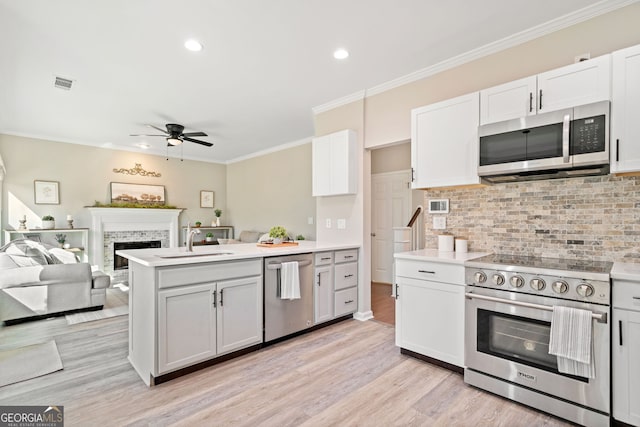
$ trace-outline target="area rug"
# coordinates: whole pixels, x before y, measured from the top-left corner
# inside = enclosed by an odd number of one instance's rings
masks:
[[[59,355],[56,343],[52,340],[47,342],[18,348],[0,351],[0,379],[0,387],[42,376],[57,371],[62,370],[63,366]]]
[[[128,314],[128,293],[118,288],[111,288],[106,290],[106,301],[102,310],[83,312],[67,315],[65,317],[69,325],[80,323],[93,321],[113,317],[120,316]]]

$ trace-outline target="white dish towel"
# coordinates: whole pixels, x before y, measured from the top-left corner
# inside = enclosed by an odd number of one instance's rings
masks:
[[[551,323],[551,330],[549,348],[549,354],[557,356],[559,372],[589,378],[595,378],[595,366],[593,362],[592,317],[591,311],[584,310],[568,307],[554,306]]]
[[[299,267],[298,262],[294,261],[292,262],[285,262],[281,263],[281,299],[287,299],[289,300],[300,299]]]

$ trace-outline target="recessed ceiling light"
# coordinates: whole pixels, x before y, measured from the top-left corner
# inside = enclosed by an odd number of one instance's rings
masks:
[[[340,48],[335,51],[333,55],[335,59],[345,59],[349,56],[349,52],[345,49]]]
[[[191,51],[196,52],[201,51],[203,47],[201,43],[198,41],[194,39],[189,39],[184,43],[185,48]]]
[[[152,146],[150,144],[146,143],[140,143],[135,145],[138,147],[144,149],[148,149]]]

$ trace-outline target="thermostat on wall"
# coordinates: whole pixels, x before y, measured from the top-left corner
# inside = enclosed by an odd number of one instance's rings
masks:
[[[433,199],[428,201],[428,212],[431,213],[449,213],[449,199]]]

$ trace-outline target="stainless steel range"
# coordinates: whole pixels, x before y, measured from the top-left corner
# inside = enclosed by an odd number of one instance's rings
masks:
[[[466,291],[465,318],[465,382],[535,408],[586,426],[608,426],[610,417],[610,327],[608,323],[610,312],[610,271],[613,263],[502,255],[489,255],[465,263]],[[549,354],[549,344],[553,306],[572,307],[592,311],[592,349],[596,378],[588,378],[562,373],[558,370],[557,356]]]

